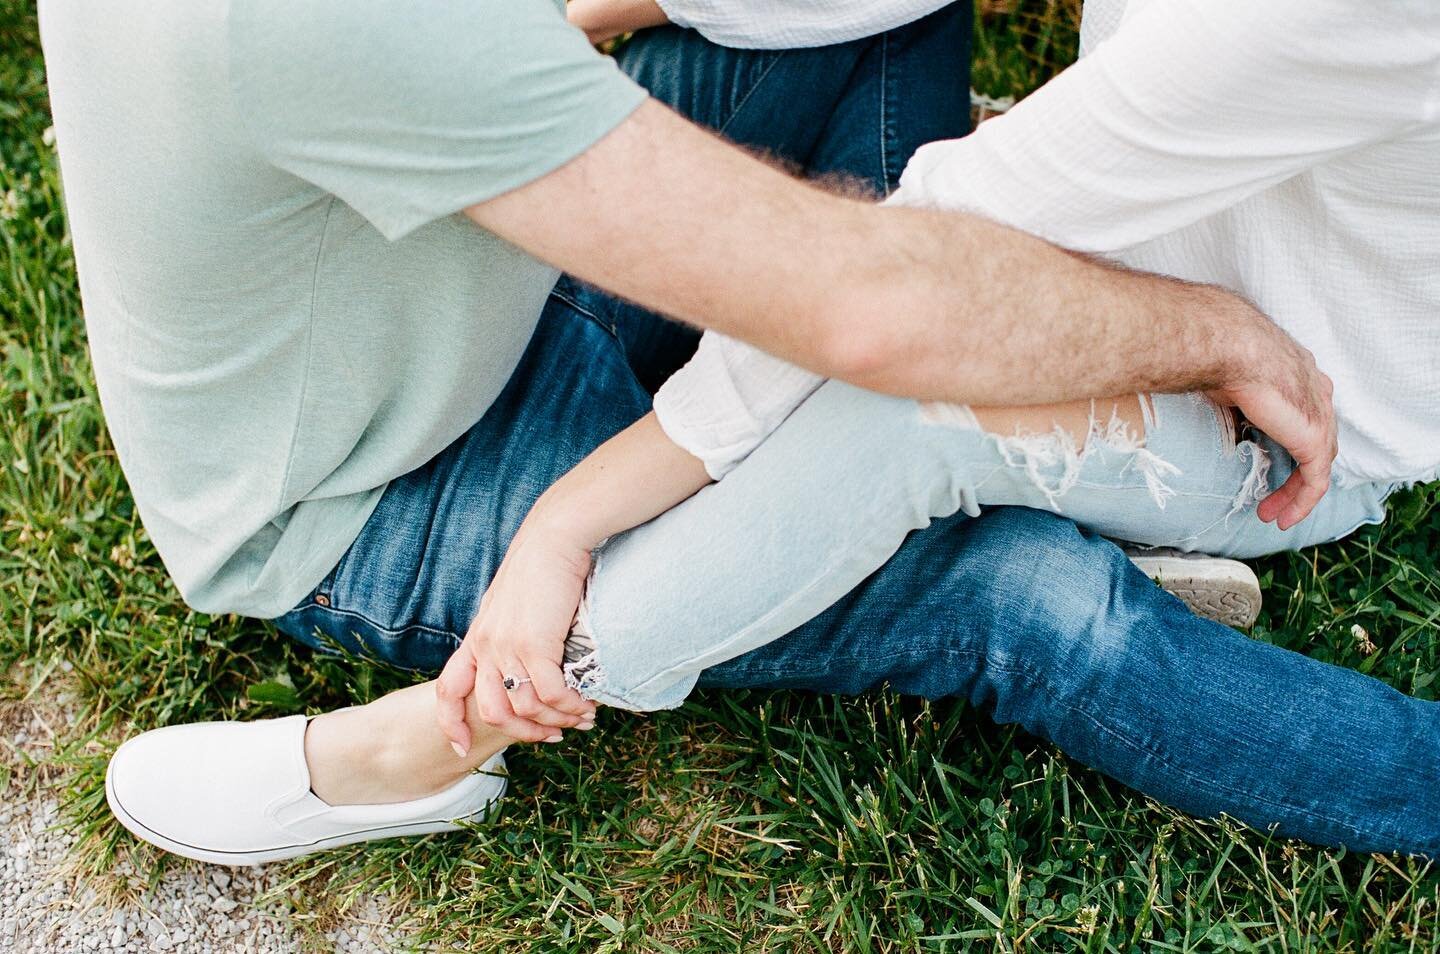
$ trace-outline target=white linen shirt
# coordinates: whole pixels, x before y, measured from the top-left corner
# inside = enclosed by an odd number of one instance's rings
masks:
[[[672,24],[697,30],[709,40],[724,46],[742,49],[781,49],[813,47],[845,42],[882,33],[919,19],[949,4],[952,0],[785,0],[656,0]]]
[[[927,144],[910,160],[892,202],[971,211],[1041,236],[1064,247],[1105,255],[1132,267],[1219,285],[1247,296],[1311,351],[1334,382],[1339,434],[1336,480],[1414,482],[1440,478],[1440,5],[1431,0],[1394,0],[1378,5],[1342,0],[1091,0],[1085,4],[1081,60],[1010,111],[963,139]],[[655,398],[662,428],[718,478],[745,457],[821,380],[713,333]]]

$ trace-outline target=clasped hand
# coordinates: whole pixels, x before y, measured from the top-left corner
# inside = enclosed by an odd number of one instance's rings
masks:
[[[483,722],[518,741],[560,741],[562,728],[593,726],[595,707],[567,685],[563,673],[563,648],[580,602],[591,563],[590,551],[555,534],[523,524],[510,546],[463,641],[447,663],[436,684],[438,722],[458,755],[468,753],[474,728],[466,722],[466,699],[473,693]],[[504,688],[507,678],[516,683],[512,689]]]

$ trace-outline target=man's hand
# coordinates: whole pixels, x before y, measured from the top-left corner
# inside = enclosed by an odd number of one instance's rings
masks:
[[[514,739],[533,742],[558,741],[561,729],[594,723],[595,708],[566,685],[562,670],[563,648],[581,597],[590,565],[589,551],[527,524],[518,532],[482,601],[476,618],[436,682],[437,720],[459,755],[468,751],[473,732],[465,719],[466,697],[473,692],[484,722]],[[527,680],[509,691],[503,688],[506,677]]]
[[[624,34],[668,23],[668,17],[655,0],[571,0],[567,8],[567,17],[570,23],[584,31],[593,45],[599,45]]]
[[[1251,423],[1290,452],[1297,466],[1283,485],[1261,501],[1256,513],[1263,522],[1274,522],[1285,531],[1306,518],[1330,487],[1331,468],[1338,450],[1336,425],[1332,401],[1333,389],[1331,379],[1318,368],[1311,353],[1273,326],[1273,346],[1259,349],[1256,371],[1247,372],[1237,368],[1237,383],[1209,392],[1211,398],[1224,405],[1237,407]],[[1266,321],[1256,313],[1254,321]]]

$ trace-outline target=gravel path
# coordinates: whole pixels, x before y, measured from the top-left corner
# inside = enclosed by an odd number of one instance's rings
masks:
[[[386,929],[380,905],[372,898],[342,924],[307,942],[277,904],[261,905],[255,899],[278,884],[276,869],[229,869],[189,863],[172,865],[152,889],[127,860],[93,883],[77,871],[67,855],[75,836],[55,827],[60,818],[53,779],[44,767],[27,769],[23,759],[4,760],[19,771],[3,790],[7,801],[0,808],[0,951],[70,954],[89,952],[172,952],[194,954],[298,952],[303,951],[372,952],[393,950],[397,940]],[[65,699],[57,698],[38,702],[6,703],[0,717],[0,734],[19,751],[42,763],[53,749],[53,725],[66,725]]]

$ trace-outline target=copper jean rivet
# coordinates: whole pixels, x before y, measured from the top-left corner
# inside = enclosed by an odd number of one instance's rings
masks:
[[[324,594],[317,594],[314,601],[318,605],[324,607],[330,606],[330,598]]]

